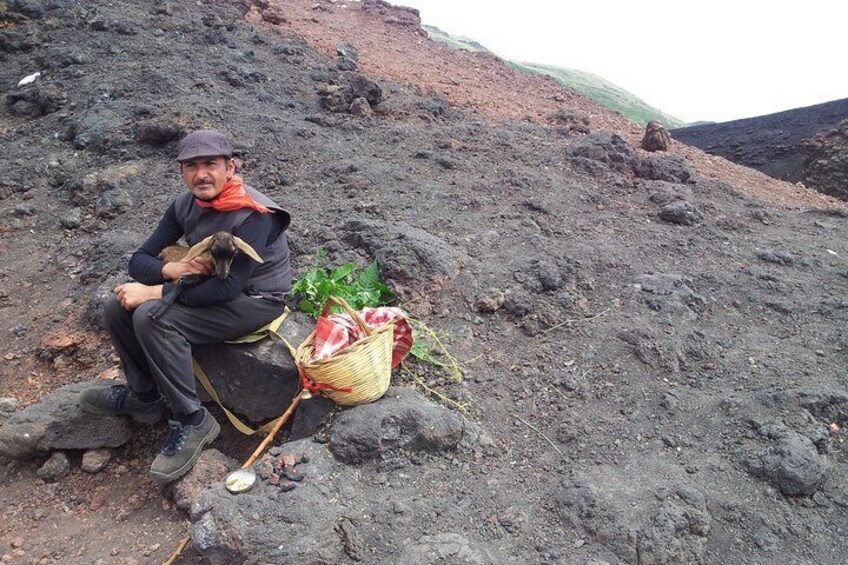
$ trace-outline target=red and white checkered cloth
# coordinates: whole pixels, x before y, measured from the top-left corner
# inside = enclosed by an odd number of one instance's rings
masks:
[[[362,338],[366,337],[359,326],[349,315],[345,314],[332,314],[326,317],[320,316],[317,321],[316,334],[314,348],[313,361],[327,360],[338,352]],[[377,308],[364,308],[358,312],[368,327],[372,329],[376,329],[395,320],[392,359],[392,368],[396,367],[410,351],[413,343],[412,328],[406,316],[399,308],[391,307],[381,307]]]

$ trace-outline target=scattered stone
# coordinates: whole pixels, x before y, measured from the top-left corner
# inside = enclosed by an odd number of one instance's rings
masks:
[[[366,99],[362,97],[359,97],[354,99],[349,108],[349,112],[353,115],[361,117],[367,117],[373,114],[373,112],[370,105]]]
[[[755,252],[756,257],[762,261],[779,265],[788,266],[792,265],[794,261],[793,256],[787,252],[768,249],[762,249],[764,250],[757,249]]]
[[[46,482],[55,482],[68,475],[70,471],[70,460],[64,452],[56,451],[49,458],[37,471],[37,476]]]
[[[670,223],[687,226],[691,226],[703,221],[704,216],[695,205],[687,201],[679,200],[662,207],[659,212],[660,219]]]
[[[18,399],[10,397],[0,397],[0,414],[4,414],[7,416],[9,416],[20,408],[20,402]]]
[[[377,402],[351,408],[343,412],[335,419],[330,436],[330,448],[334,456],[346,463],[360,463],[384,456],[389,452],[400,449],[433,452],[455,449],[462,436],[463,430],[462,420],[447,409],[429,402],[414,390],[400,387],[390,387],[385,396]]]
[[[21,536],[17,536],[11,540],[10,544],[13,549],[22,548],[25,544],[25,538]]]
[[[181,124],[170,119],[160,118],[147,119],[136,124],[136,139],[139,143],[156,146],[164,145],[177,140],[182,136],[185,130]]]
[[[491,288],[486,290],[476,297],[474,304],[476,310],[480,312],[489,313],[493,313],[502,307],[505,301],[505,294],[500,290],[496,288]]]
[[[99,217],[106,219],[113,219],[129,210],[133,204],[133,200],[127,191],[119,189],[114,190],[109,190],[103,193],[98,200],[96,206],[96,212]]]
[[[549,119],[557,126],[560,133],[571,134],[573,133],[586,134],[590,133],[590,120],[588,116],[566,109],[559,109],[551,115]]]
[[[706,308],[707,300],[691,288],[692,281],[682,275],[673,273],[651,273],[637,276],[633,283],[646,295],[646,302],[651,309],[676,314],[688,315],[702,313]]]
[[[37,82],[19,91],[9,93],[6,97],[6,104],[11,113],[24,116],[39,117],[55,112],[62,108],[68,102],[65,94],[55,85]]]
[[[667,151],[671,145],[671,137],[661,123],[652,120],[647,123],[645,133],[641,143],[641,148],[647,151],[653,152],[658,151]]]
[[[673,183],[686,183],[692,181],[695,176],[695,172],[682,156],[678,155],[653,155],[641,158],[638,158],[633,161],[633,171],[636,177],[644,180],[663,181]]]
[[[188,512],[199,495],[212,484],[224,480],[229,473],[240,466],[236,460],[223,454],[215,448],[204,450],[191,470],[181,478],[165,487],[178,509]]]
[[[758,433],[772,441],[769,447],[758,455],[744,460],[744,464],[751,474],[772,481],[786,496],[810,496],[818,490],[830,473],[830,464],[826,457],[820,453],[811,439],[792,430],[783,424],[767,424],[759,428]]]
[[[260,11],[261,18],[265,21],[274,25],[279,25],[287,22],[282,6],[275,6],[266,8]]]
[[[96,449],[94,450],[89,450],[84,453],[82,458],[81,469],[86,472],[91,473],[98,473],[104,469],[111,459],[112,455],[112,450],[108,449]]]
[[[621,173],[628,173],[632,170],[636,154],[633,148],[628,142],[618,135],[610,132],[598,132],[576,138],[566,149],[566,154],[573,163],[590,172],[603,172],[604,168]],[[602,169],[597,169],[599,164]]]
[[[127,418],[120,417],[100,416],[86,413],[78,408],[77,399],[81,391],[91,386],[106,387],[115,383],[111,381],[97,381],[93,383],[75,383],[61,387],[37,403],[12,415],[0,428],[0,455],[15,459],[26,459],[56,450],[75,449],[91,449],[103,447],[117,447],[129,441],[132,434]]]
[[[340,70],[349,71],[355,71],[358,67],[358,51],[354,46],[347,42],[342,42],[336,46],[336,50],[339,57],[339,61],[338,66]]]
[[[68,229],[75,229],[80,227],[82,222],[81,216],[82,212],[80,208],[74,208],[67,213],[64,217],[60,218],[60,224],[63,228]]]

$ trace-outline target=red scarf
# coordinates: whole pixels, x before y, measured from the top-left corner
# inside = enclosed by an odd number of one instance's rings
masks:
[[[250,208],[261,213],[268,213],[273,211],[266,207],[258,203],[246,192],[242,178],[238,176],[233,176],[224,186],[220,194],[215,198],[209,201],[206,201],[195,198],[195,202],[200,206],[206,208],[211,208],[222,212],[238,210],[244,208]]]

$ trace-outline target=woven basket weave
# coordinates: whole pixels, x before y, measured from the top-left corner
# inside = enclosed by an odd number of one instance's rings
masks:
[[[359,315],[343,299],[331,296],[323,307],[321,316],[329,315],[331,306],[337,305],[343,308],[360,327],[366,336],[340,351],[329,359],[313,361],[316,332],[312,332],[297,349],[294,359],[302,373],[316,389],[338,404],[348,406],[368,403],[378,399],[384,395],[390,384],[394,327],[394,323],[387,324],[375,330],[368,327]]]

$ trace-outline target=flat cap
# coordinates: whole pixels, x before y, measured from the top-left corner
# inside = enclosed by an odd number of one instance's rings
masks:
[[[200,157],[214,157],[218,156],[231,157],[233,153],[233,145],[225,135],[219,131],[207,129],[203,129],[190,133],[179,142],[177,162],[181,162]]]

